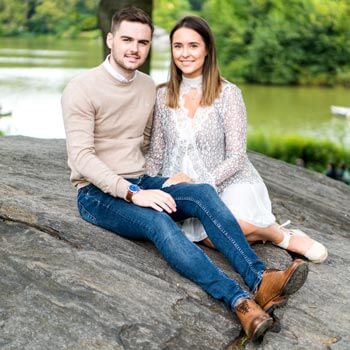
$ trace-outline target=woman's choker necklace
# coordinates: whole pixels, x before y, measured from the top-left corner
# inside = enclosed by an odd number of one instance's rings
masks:
[[[193,78],[187,78],[183,76],[182,75],[182,80],[181,85],[182,83],[183,87],[192,88],[200,88],[202,85],[203,77],[201,74],[200,76]]]

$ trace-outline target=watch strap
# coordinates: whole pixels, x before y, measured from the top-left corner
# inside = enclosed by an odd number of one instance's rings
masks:
[[[135,193],[133,192],[128,189],[127,191],[126,198],[125,198],[127,202],[131,202],[133,194]]]
[[[140,189],[138,185],[132,184],[128,187],[127,192],[125,199],[128,202],[132,202],[132,198],[134,194],[138,192]]]

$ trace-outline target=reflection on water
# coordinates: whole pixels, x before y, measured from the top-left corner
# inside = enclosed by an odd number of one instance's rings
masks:
[[[44,138],[64,138],[64,132],[61,114],[60,98],[61,92],[66,84],[71,78],[85,69],[67,68],[12,68],[10,69],[0,68],[0,72],[1,80],[7,82],[0,87],[1,95],[1,102],[4,110],[12,110],[12,116],[8,118],[0,118],[0,129],[11,136],[16,134]]]
[[[4,131],[6,135],[22,135],[43,138],[65,138],[61,110],[60,100],[62,91],[70,79],[84,71],[86,69],[68,68],[14,68],[8,69],[0,68],[0,74],[1,80],[6,84],[1,84],[0,89],[1,103],[4,111],[12,110],[12,116],[8,118],[0,118],[0,130]],[[155,70],[153,75],[155,80],[159,83],[165,80],[164,71]]]
[[[20,64],[37,65],[43,65],[47,64],[47,59],[45,58],[41,58],[21,57],[0,57],[0,63],[16,63]],[[50,62],[51,65],[63,65],[65,61],[62,59],[51,59]]]
[[[7,39],[2,38],[0,42],[0,103],[5,111],[12,111],[12,117],[0,119],[0,129],[8,134],[18,134],[36,137],[49,138],[64,138],[64,133],[61,112],[60,99],[63,88],[72,77],[91,67],[98,65],[102,60],[102,46],[100,40],[81,41],[73,40],[31,39]],[[340,118],[332,117],[329,110],[330,105],[339,105],[350,106],[350,90],[339,88],[273,87],[246,85],[240,85],[247,106],[249,126],[250,130],[259,130],[270,133],[296,133],[331,139],[339,143],[350,145],[350,122]],[[169,60],[167,52],[160,51],[157,42],[152,57],[152,70],[151,75],[157,84],[167,80],[167,68]]]
[[[82,54],[78,51],[74,52],[75,51],[65,51],[53,50],[23,49],[3,48],[4,49],[0,49],[0,55],[3,56],[7,55],[14,56],[43,56],[47,57],[54,56],[67,56],[78,55]],[[5,57],[1,57],[4,59],[5,61]]]
[[[332,116],[329,109],[331,105],[350,105],[350,90],[340,87],[333,88],[313,87],[283,87],[269,86],[243,85],[241,87],[247,107],[249,124],[251,130],[260,130],[266,133],[271,129],[275,133],[294,133],[321,138],[325,138],[337,143],[350,146],[350,121],[340,117]]]

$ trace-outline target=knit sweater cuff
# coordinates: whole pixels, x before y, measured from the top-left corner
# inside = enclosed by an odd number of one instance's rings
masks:
[[[124,199],[126,198],[126,193],[127,195],[128,187],[132,184],[126,180],[122,178],[121,177],[117,183],[116,190],[116,196],[121,198]]]

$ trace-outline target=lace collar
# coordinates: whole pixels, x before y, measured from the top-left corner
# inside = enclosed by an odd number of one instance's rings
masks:
[[[203,77],[201,74],[200,76],[193,78],[187,78],[183,76],[182,75],[181,87],[185,88],[186,90],[189,89],[193,88],[198,89],[202,87]]]

